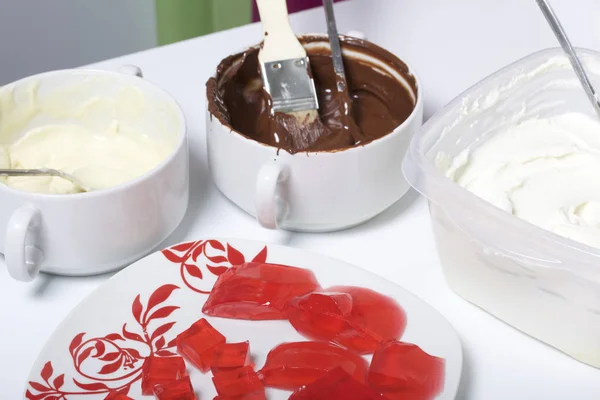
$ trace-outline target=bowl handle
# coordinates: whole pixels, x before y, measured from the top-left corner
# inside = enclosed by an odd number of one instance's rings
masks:
[[[143,78],[143,73],[141,68],[135,65],[122,65],[118,70],[119,72],[127,75],[131,75]]]
[[[43,260],[43,253],[38,244],[39,230],[41,226],[41,212],[32,206],[23,206],[14,211],[9,221],[6,234],[5,251],[5,260],[10,276],[19,281],[28,282],[32,281],[38,274]]]
[[[276,162],[270,162],[263,165],[259,171],[256,183],[255,199],[256,215],[259,222],[263,227],[270,229],[277,229],[282,221],[287,215],[289,207],[284,195],[284,189],[288,180],[289,174],[287,168],[281,164]]]

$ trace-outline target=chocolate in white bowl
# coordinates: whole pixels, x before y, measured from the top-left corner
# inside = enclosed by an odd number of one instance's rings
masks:
[[[358,95],[355,104],[357,120],[368,140],[356,143],[336,137],[332,144],[299,150],[290,145],[274,145],[270,130],[261,130],[265,116],[246,116],[252,127],[236,120],[240,115],[238,106],[250,105],[249,110],[261,109],[261,101],[239,104],[245,94],[251,96],[259,92],[242,90],[232,98],[223,97],[229,79],[247,55],[257,51],[253,48],[227,58],[221,62],[216,74],[207,84],[207,136],[209,165],[213,179],[220,191],[229,199],[257,219],[265,227],[301,231],[331,231],[347,228],[365,222],[383,211],[400,199],[410,189],[401,172],[401,162],[412,135],[422,124],[423,102],[419,80],[412,68],[391,53],[368,41],[341,36],[341,47],[346,60],[351,94],[356,94],[365,83],[357,72],[367,66],[382,77],[376,82],[387,81],[395,85],[388,93],[402,93],[391,98],[403,97],[402,109],[389,113],[378,125],[369,121],[378,116],[373,107],[361,108],[361,102],[381,102],[381,98],[372,95],[374,86],[369,87],[367,96]],[[307,35],[299,38],[309,54],[321,58],[331,53],[326,35]],[[318,69],[315,77],[317,89],[323,99],[327,94],[319,86],[326,63],[314,60]],[[241,85],[260,86],[254,75],[248,82],[240,81]],[[327,106],[320,110],[322,118],[327,126]],[[247,72],[252,73],[252,63]]]
[[[68,183],[43,180],[30,184],[23,178],[15,185],[0,183],[0,253],[4,254],[9,273],[15,279],[26,281],[33,280],[39,271],[63,275],[90,275],[118,269],[149,253],[179,225],[187,208],[189,193],[188,151],[185,119],[180,107],[170,95],[142,78],[140,68],[132,67],[120,72],[77,69],[48,72],[19,80],[0,89],[0,143],[9,150],[37,129],[51,128],[33,141],[43,143],[53,134],[59,134],[62,127],[86,134],[108,132],[112,135],[126,135],[139,131],[141,140],[165,149],[141,168],[120,180],[108,182],[107,187],[89,192],[66,194],[71,191]],[[35,150],[35,145],[29,144],[28,152],[17,155],[26,156]],[[56,153],[64,156],[63,149],[58,147]],[[51,152],[42,155],[51,161]],[[66,135],[64,147],[69,145]]]

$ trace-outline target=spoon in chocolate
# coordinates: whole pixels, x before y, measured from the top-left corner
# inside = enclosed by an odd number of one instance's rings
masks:
[[[327,24],[328,34],[332,56],[333,67],[336,78],[336,87],[342,106],[342,122],[344,125],[343,129],[349,132],[353,137],[355,144],[360,144],[364,138],[360,129],[356,123],[352,115],[352,101],[349,94],[347,82],[344,67],[341,48],[339,38],[333,6],[333,0],[323,0]]]

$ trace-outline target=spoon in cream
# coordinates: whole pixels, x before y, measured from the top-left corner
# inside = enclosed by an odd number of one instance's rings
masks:
[[[566,54],[584,90],[598,115],[600,116],[600,99],[596,93],[586,72],[582,64],[562,27],[556,15],[547,0],[536,0],[539,7],[558,40],[563,50]]]
[[[13,176],[52,176],[59,177],[66,180],[70,182],[74,185],[86,192],[95,190],[81,182],[81,180],[72,175],[56,169],[41,168],[39,169],[0,169],[0,176],[4,176],[8,177]]]
[[[82,180],[89,181],[85,173],[83,175],[85,179],[81,179],[82,174],[80,172],[81,169],[77,170],[72,174],[70,174],[60,170],[47,168],[30,169],[20,168],[10,168],[11,164],[10,156],[4,147],[0,146],[0,177],[5,177],[24,176],[28,177],[45,176],[50,176],[59,177],[72,183],[75,187],[80,189],[86,193],[95,189],[83,183]]]

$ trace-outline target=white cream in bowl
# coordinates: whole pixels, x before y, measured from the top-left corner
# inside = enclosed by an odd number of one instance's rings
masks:
[[[38,96],[38,85],[34,82],[16,94],[11,87],[0,90],[0,168],[27,169],[48,168],[60,170],[74,175],[86,185],[94,189],[103,189],[119,185],[143,175],[157,166],[173,152],[175,146],[174,135],[147,135],[135,121],[143,117],[146,106],[146,99],[140,90],[134,86],[123,86],[113,93],[94,94],[85,82],[56,90],[44,96]],[[9,187],[26,192],[48,194],[66,194],[80,192],[80,188],[59,177],[7,177],[0,181]]]
[[[600,249],[600,119],[576,112],[570,112],[552,117],[530,119],[499,132],[474,149],[468,148],[455,157],[446,172],[447,176],[466,189],[494,205],[524,220],[560,235]]]
[[[181,222],[186,212],[189,196],[189,170],[186,125],[183,113],[174,98],[142,77],[141,70],[134,66],[124,66],[120,72],[78,69],[53,71],[25,78],[0,88],[0,154],[0,163],[14,167],[43,167],[58,168],[75,174],[83,181],[107,190],[94,190],[88,193],[61,195],[75,191],[70,184],[56,178],[9,178],[0,183],[0,251],[3,255],[9,275],[19,281],[32,281],[40,271],[63,275],[90,275],[118,269],[146,255],[169,236]]]

